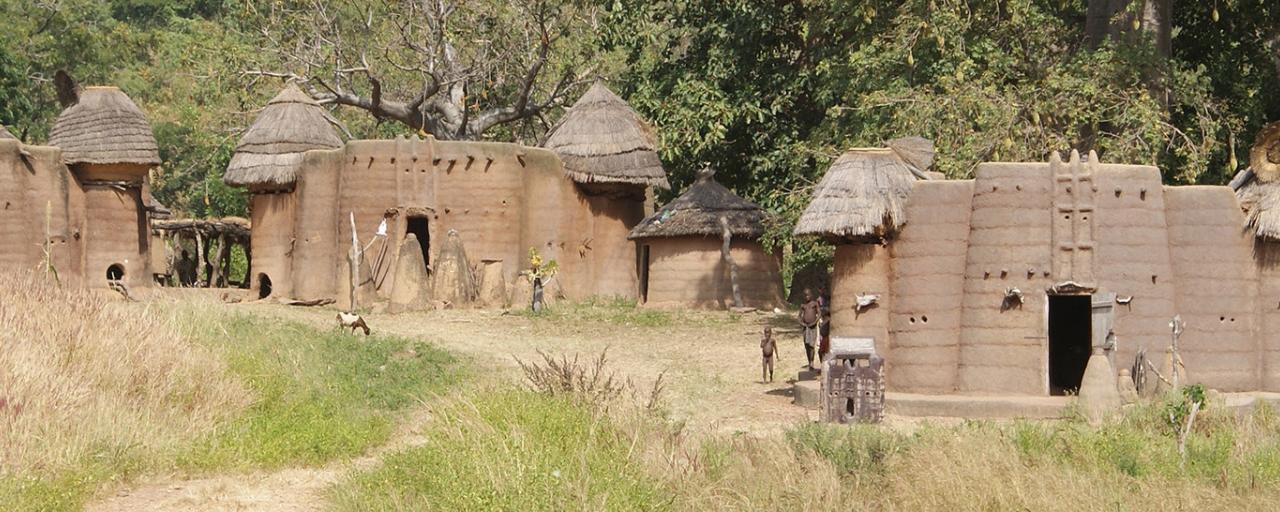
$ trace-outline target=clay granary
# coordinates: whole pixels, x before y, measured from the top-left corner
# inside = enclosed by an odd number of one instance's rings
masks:
[[[114,87],[86,87],[78,94],[56,120],[48,146],[25,145],[6,132],[0,136],[0,265],[10,268],[28,268],[55,273],[61,282],[101,289],[120,283],[129,288],[149,287],[153,277],[148,263],[150,235],[148,205],[150,201],[143,183],[149,170],[160,163],[156,142],[143,112],[122,91]]]
[[[735,306],[731,264],[736,266],[738,291],[744,307],[773,308],[783,304],[780,258],[766,251],[759,241],[764,232],[766,212],[757,205],[738,196],[715,180],[713,171],[705,168],[686,191],[642,222],[631,231],[630,238],[640,246],[641,293],[644,304],[659,307],[723,308]],[[724,256],[725,230],[729,235],[729,263]]]
[[[431,279],[446,239],[455,238],[463,244],[469,268],[488,282],[479,284],[491,296],[479,298],[487,303],[529,300],[517,296],[522,272],[528,268],[530,248],[559,264],[559,272],[548,286],[555,294],[572,299],[596,296],[637,297],[636,249],[625,235],[642,219],[647,186],[667,186],[651,133],[635,113],[601,84],[596,84],[566,115],[549,136],[545,149],[507,143],[435,140],[431,137],[341,141],[321,107],[291,84],[263,110],[243,138],[224,177],[229,184],[247,187],[251,193],[252,289],[259,295],[308,301],[334,299],[340,307],[350,305],[349,255],[353,228],[362,249],[358,281],[360,306],[383,302],[404,310],[424,307],[434,300]]]
[[[1177,342],[1188,380],[1226,391],[1280,391],[1280,256],[1265,219],[1270,203],[1263,199],[1245,213],[1231,188],[1222,186],[1164,186],[1158,167],[1100,163],[1095,155],[1072,154],[1065,162],[1055,153],[1047,163],[983,163],[969,180],[943,180],[928,172],[930,158],[892,148],[848,151],[828,171],[798,223],[795,234],[823,237],[837,244],[833,278],[833,336],[871,337],[886,360],[888,390],[908,393],[1049,395],[1069,393],[1078,386],[1091,351],[1109,349],[1116,369],[1131,367],[1140,351],[1159,369],[1174,338],[1171,323],[1176,316],[1184,323]],[[1256,230],[1245,228],[1251,217]]]

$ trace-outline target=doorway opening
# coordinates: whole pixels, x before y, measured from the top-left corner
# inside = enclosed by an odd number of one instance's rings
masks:
[[[421,250],[424,264],[426,269],[430,270],[430,244],[429,223],[426,217],[411,216],[407,218],[406,235],[411,234],[415,235]]]
[[[272,292],[272,282],[268,275],[264,273],[259,273],[257,277],[258,283],[258,299],[264,299],[270,296]]]
[[[1092,318],[1091,295],[1049,295],[1048,300],[1048,366],[1049,390],[1051,395],[1064,395],[1078,391],[1092,348]]]
[[[647,243],[638,248],[637,270],[639,291],[638,289],[639,302],[643,303],[647,301],[647,295],[649,283],[650,247]]]
[[[106,271],[106,277],[109,282],[114,282],[121,281],[125,275],[122,265],[118,264],[111,264]]]

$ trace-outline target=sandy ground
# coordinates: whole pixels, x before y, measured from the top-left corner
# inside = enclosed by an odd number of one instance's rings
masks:
[[[684,423],[691,433],[738,433],[757,436],[775,435],[800,422],[812,421],[816,415],[791,404],[789,383],[805,360],[801,343],[790,316],[759,313],[732,315],[722,312],[672,312],[670,324],[656,327],[630,325],[614,310],[595,310],[586,314],[605,318],[577,321],[566,318],[533,318],[488,310],[449,310],[419,313],[366,315],[373,331],[429,342],[457,353],[472,364],[482,379],[520,383],[524,378],[516,360],[538,360],[538,352],[592,359],[607,349],[609,365],[620,377],[629,378],[644,397],[661,374],[664,385],[664,404],[672,420]],[[95,512],[206,510],[221,511],[297,511],[324,510],[324,491],[349,472],[374,468],[384,455],[423,442],[417,430],[430,419],[423,410],[409,414],[391,442],[358,459],[322,467],[189,479],[159,475],[110,492],[86,508]],[[215,300],[188,294],[153,297],[149,300],[204,300],[214,306],[248,314],[292,320],[324,328],[335,326],[335,310],[253,302],[218,306]],[[774,325],[780,351],[774,383],[762,383],[760,372],[759,336],[764,325]]]

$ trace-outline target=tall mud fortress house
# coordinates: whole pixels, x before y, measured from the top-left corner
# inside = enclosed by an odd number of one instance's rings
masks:
[[[123,92],[114,87],[87,87],[57,119],[48,146],[26,146],[6,132],[0,134],[0,264],[8,268],[54,269],[61,281],[94,288],[106,288],[113,280],[134,289],[149,286],[152,278],[148,263],[150,232],[147,195],[143,186],[148,170],[160,163],[156,142],[144,114]]]
[[[1251,172],[1237,180],[1248,213],[1231,188],[1222,186],[1163,186],[1157,167],[1098,163],[1096,156],[1072,154],[1066,162],[1055,153],[1048,163],[983,163],[972,180],[941,180],[927,172],[932,152],[903,151],[892,148],[853,150],[841,156],[824,177],[797,226],[796,235],[822,236],[837,243],[832,303],[834,336],[872,337],[887,363],[887,388],[901,393],[1059,395],[1079,387],[1091,350],[1113,345],[1114,368],[1130,368],[1141,349],[1158,369],[1173,338],[1171,322],[1177,315],[1185,324],[1178,343],[1188,380],[1226,391],[1280,390],[1280,251],[1268,215],[1275,215],[1278,170]],[[1255,171],[1265,162],[1253,159]]]
[[[434,298],[431,276],[447,240],[455,236],[463,242],[469,262],[483,278],[484,302],[526,302],[517,284],[528,265],[531,247],[560,265],[550,288],[570,299],[596,295],[635,298],[637,287],[636,249],[625,236],[644,216],[645,187],[667,185],[650,130],[622,100],[597,82],[571,109],[549,137],[546,149],[506,143],[409,139],[340,141],[323,108],[291,84],[265,107],[243,138],[223,178],[228,184],[247,187],[252,194],[252,287],[260,297],[274,296],[305,300],[336,299],[339,306],[348,306],[350,289],[348,256],[354,228],[363,250],[358,279],[360,306],[383,300],[399,310],[421,308]]]

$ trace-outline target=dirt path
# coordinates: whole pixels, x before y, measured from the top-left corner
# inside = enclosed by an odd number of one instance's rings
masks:
[[[798,340],[783,330],[775,383],[765,384],[760,381],[758,337],[764,323],[787,323],[764,313],[730,317],[727,313],[675,313],[659,326],[628,325],[625,311],[607,310],[591,312],[603,317],[593,320],[535,319],[493,311],[456,310],[367,317],[371,328],[378,332],[427,341],[472,359],[483,380],[518,382],[523,378],[515,359],[536,360],[539,351],[591,359],[607,348],[610,367],[631,380],[645,393],[660,374],[664,378],[666,407],[673,420],[684,422],[691,432],[721,432],[771,435],[810,418],[807,412],[790,404],[788,377],[793,377],[804,356]],[[380,464],[383,456],[425,442],[419,431],[429,419],[425,407],[408,415],[392,441],[357,459],[316,468],[299,468],[189,479],[172,476],[151,478],[119,490],[86,507],[89,512],[148,512],[197,510],[290,512],[324,510],[326,490],[351,472],[368,470]],[[234,311],[301,322],[323,328],[332,328],[334,312],[330,309],[291,307],[258,302],[226,306]]]

